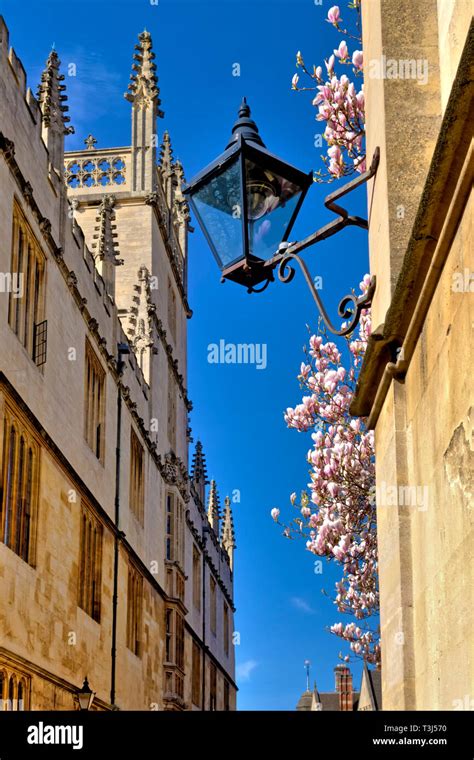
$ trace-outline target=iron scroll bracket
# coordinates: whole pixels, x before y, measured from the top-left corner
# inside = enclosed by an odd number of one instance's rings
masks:
[[[355,226],[368,230],[368,220],[350,213],[336,202],[340,199],[368,181],[376,175],[380,159],[380,149],[376,147],[369,169],[324,198],[324,204],[327,209],[337,214],[337,218],[322,227],[304,239],[295,243],[283,242],[280,246],[278,252],[264,264],[264,269],[268,269],[268,276],[261,287],[257,288],[251,287],[247,291],[258,293],[263,292],[274,279],[274,271],[278,266],[278,277],[281,282],[286,283],[291,282],[295,274],[295,269],[289,263],[292,259],[299,265],[318,309],[328,330],[335,335],[344,336],[353,331],[359,321],[362,310],[368,308],[371,304],[376,285],[376,279],[374,275],[366,292],[358,297],[353,293],[347,295],[342,298],[338,307],[338,313],[345,323],[339,330],[332,324],[306,264],[298,255],[304,250],[332,236],[348,226]]]

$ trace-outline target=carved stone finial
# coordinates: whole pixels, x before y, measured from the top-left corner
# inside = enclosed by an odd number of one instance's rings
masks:
[[[183,166],[179,160],[175,161],[174,171],[176,180],[175,185],[173,203],[173,211],[178,225],[182,225],[186,231],[189,227],[190,218],[191,220],[189,205],[187,200],[183,193],[183,189],[186,183]],[[182,240],[180,235],[180,243],[183,248]],[[182,254],[186,254],[184,250]]]
[[[61,84],[65,79],[64,75],[59,73],[60,61],[56,51],[52,50],[46,62],[46,66],[42,73],[40,84],[38,88],[37,97],[42,114],[43,124],[48,127],[54,126],[66,133],[65,124],[71,120],[66,114],[69,107],[63,104],[67,101],[67,96],[63,94],[66,89],[65,85]]]
[[[42,73],[41,80],[37,94],[38,103],[42,116],[42,136],[48,151],[51,164],[60,175],[63,171],[64,155],[64,136],[74,131],[72,127],[65,125],[71,120],[66,114],[68,107],[65,103],[68,99],[65,93],[66,87],[63,83],[65,76],[59,72],[60,62],[56,51],[52,50],[47,59],[45,68]]]
[[[150,383],[151,358],[155,350],[152,315],[151,310],[153,306],[151,299],[150,274],[146,266],[142,265],[138,271],[131,305],[126,314],[122,315],[121,320],[125,331],[129,337],[129,342],[133,349],[138,365],[142,371],[146,382]]]
[[[219,536],[219,526],[220,512],[219,497],[218,495],[216,482],[213,478],[211,481],[208,502],[207,516],[210,524],[214,530],[216,536]]]
[[[226,551],[229,557],[231,570],[233,566],[233,552],[236,547],[234,526],[230,497],[226,495],[225,502],[225,507],[220,540],[222,548]]]
[[[104,280],[107,292],[113,299],[115,296],[115,277],[114,268],[122,263],[122,260],[118,258],[118,253],[116,240],[117,236],[116,230],[114,209],[115,201],[115,196],[111,195],[104,195],[98,209],[98,213],[96,219],[97,223],[94,236],[95,240],[92,246],[98,270]]]
[[[160,152],[159,165],[161,169],[162,173],[169,172],[172,170],[173,162],[173,151],[170,136],[168,131],[166,130],[163,135],[163,140],[160,148]]]
[[[192,465],[191,474],[192,481],[202,504],[204,505],[205,499],[205,488],[208,483],[207,474],[207,469],[205,457],[201,441],[198,440],[196,444]]]
[[[165,114],[159,109],[160,103],[158,81],[156,73],[156,66],[154,62],[155,55],[152,49],[152,40],[149,32],[145,31],[139,35],[139,44],[135,46],[134,62],[132,69],[131,81],[125,94],[125,98],[131,102],[145,107],[149,106],[153,103],[157,108],[157,116],[161,117]]]
[[[158,165],[158,169],[161,176],[162,184],[166,199],[168,208],[171,212],[172,208],[174,195],[176,184],[175,166],[173,158],[173,150],[169,133],[165,131],[163,136],[163,140],[160,149],[160,153]]]
[[[84,144],[87,146],[86,150],[94,150],[97,143],[97,140],[91,135],[93,134],[89,134],[87,138],[84,140]]]

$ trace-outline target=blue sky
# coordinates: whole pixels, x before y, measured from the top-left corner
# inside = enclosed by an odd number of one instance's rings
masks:
[[[237,539],[235,596],[238,609],[235,626],[242,638],[236,650],[240,709],[293,709],[305,684],[304,659],[309,658],[320,691],[332,690],[340,643],[325,628],[340,618],[330,600],[322,596],[321,587],[331,593],[338,571],[325,563],[322,576],[314,572],[314,559],[300,542],[286,540],[268,514],[275,505],[291,514],[288,495],[305,487],[308,479],[305,457],[311,443],[309,436],[285,429],[283,410],[301,400],[297,376],[308,334],[306,324],[316,328],[318,314],[300,273],[288,286],[276,282],[261,295],[248,295],[245,289],[233,283],[220,284],[220,274],[198,227],[190,237],[189,300],[195,316],[189,322],[189,389],[195,410],[192,415],[193,436],[203,439],[210,476],[217,479],[221,497],[238,489],[242,500],[234,506]],[[77,133],[68,139],[66,149],[82,148],[89,131],[98,139],[98,147],[130,145],[130,104],[122,97],[127,88],[137,36],[145,26],[152,34],[165,117],[157,126],[160,136],[166,127],[189,179],[226,147],[242,96],[246,96],[268,149],[306,171],[319,168],[322,149],[314,145],[316,134],[322,132],[309,96],[290,91],[297,50],[301,50],[307,63],[321,64],[338,44],[341,37],[324,20],[332,1],[316,5],[314,0],[212,0],[160,0],[156,6],[148,0],[45,0],[3,0],[0,9],[10,30],[10,40],[27,71],[29,84],[35,92],[41,70],[53,42],[64,65],[76,63],[77,77],[66,77],[71,119]],[[333,316],[340,298],[358,284],[368,267],[366,232],[352,228],[304,253],[313,275],[323,276],[323,298]],[[258,371],[254,365],[208,364],[208,345],[222,340],[234,343],[267,344],[267,369]],[[335,187],[311,187],[291,237],[299,240],[333,217],[323,206],[324,195]],[[366,216],[365,188],[349,199],[353,212]],[[240,63],[240,77],[232,76],[233,64]],[[360,683],[360,665],[355,664],[355,685]],[[342,16],[351,14],[341,2]]]

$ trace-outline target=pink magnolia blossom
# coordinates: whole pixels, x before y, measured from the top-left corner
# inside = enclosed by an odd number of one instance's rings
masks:
[[[280,510],[277,508],[273,508],[270,513],[273,520],[276,521],[278,520],[280,514]]]
[[[339,612],[348,614],[365,625],[335,623],[330,630],[349,644],[352,653],[373,664],[380,661],[379,631],[368,629],[367,621],[378,613],[379,604],[377,561],[376,510],[371,495],[375,481],[374,433],[366,429],[364,419],[350,417],[349,408],[354,394],[357,368],[362,360],[370,333],[370,313],[363,310],[357,332],[347,337],[347,346],[353,367],[343,366],[342,352],[333,341],[324,341],[321,335],[311,335],[306,361],[298,378],[305,394],[300,405],[286,410],[285,419],[288,426],[302,432],[311,432],[312,446],[308,452],[309,482],[297,505],[295,492],[290,497],[291,504],[300,508],[300,515],[285,527],[285,535],[305,535],[307,550],[318,556],[324,556],[341,565],[342,577],[336,584],[335,604]],[[362,292],[366,292],[372,278],[366,274],[360,284]],[[332,160],[339,160],[339,146],[330,146]]]
[[[329,74],[331,74],[334,68],[335,60],[335,56],[333,55],[332,54],[326,62],[325,60],[326,68]]]
[[[345,41],[341,41],[338,48],[333,51],[335,56],[338,58],[342,60],[346,60],[348,57],[348,49],[347,45]]]
[[[363,52],[359,48],[351,54],[345,37],[325,62],[326,74],[321,66],[313,66],[312,71],[306,68],[300,50],[297,54],[297,64],[314,85],[298,89],[299,74],[294,76],[292,82],[292,89],[301,91],[313,90],[317,91],[312,101],[317,110],[316,120],[325,123],[323,135],[329,147],[337,146],[341,152],[335,156],[328,153],[322,159],[328,172],[325,176],[320,170],[315,173],[315,181],[330,181],[347,176],[355,172],[360,173],[366,171],[366,162],[364,142],[365,130],[365,102],[362,84],[359,90],[344,72],[339,76],[335,66],[353,66],[352,70],[356,78],[363,74]],[[354,35],[349,31],[338,27],[341,20],[339,6],[329,8],[327,21],[335,26],[338,31],[353,39]],[[354,0],[351,7],[360,15],[360,2]]]
[[[358,50],[355,50],[352,57],[352,62],[355,68],[359,70],[363,69],[363,52]]]
[[[340,16],[340,11],[339,7],[335,5],[330,8],[328,12],[327,21],[333,25],[337,25],[342,19]]]

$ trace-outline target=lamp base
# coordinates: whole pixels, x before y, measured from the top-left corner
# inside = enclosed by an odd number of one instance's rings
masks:
[[[273,268],[268,267],[265,261],[252,256],[249,256],[246,260],[242,260],[232,265],[226,269],[222,270],[222,281],[226,280],[230,280],[252,289],[254,286],[273,278],[272,271]]]

